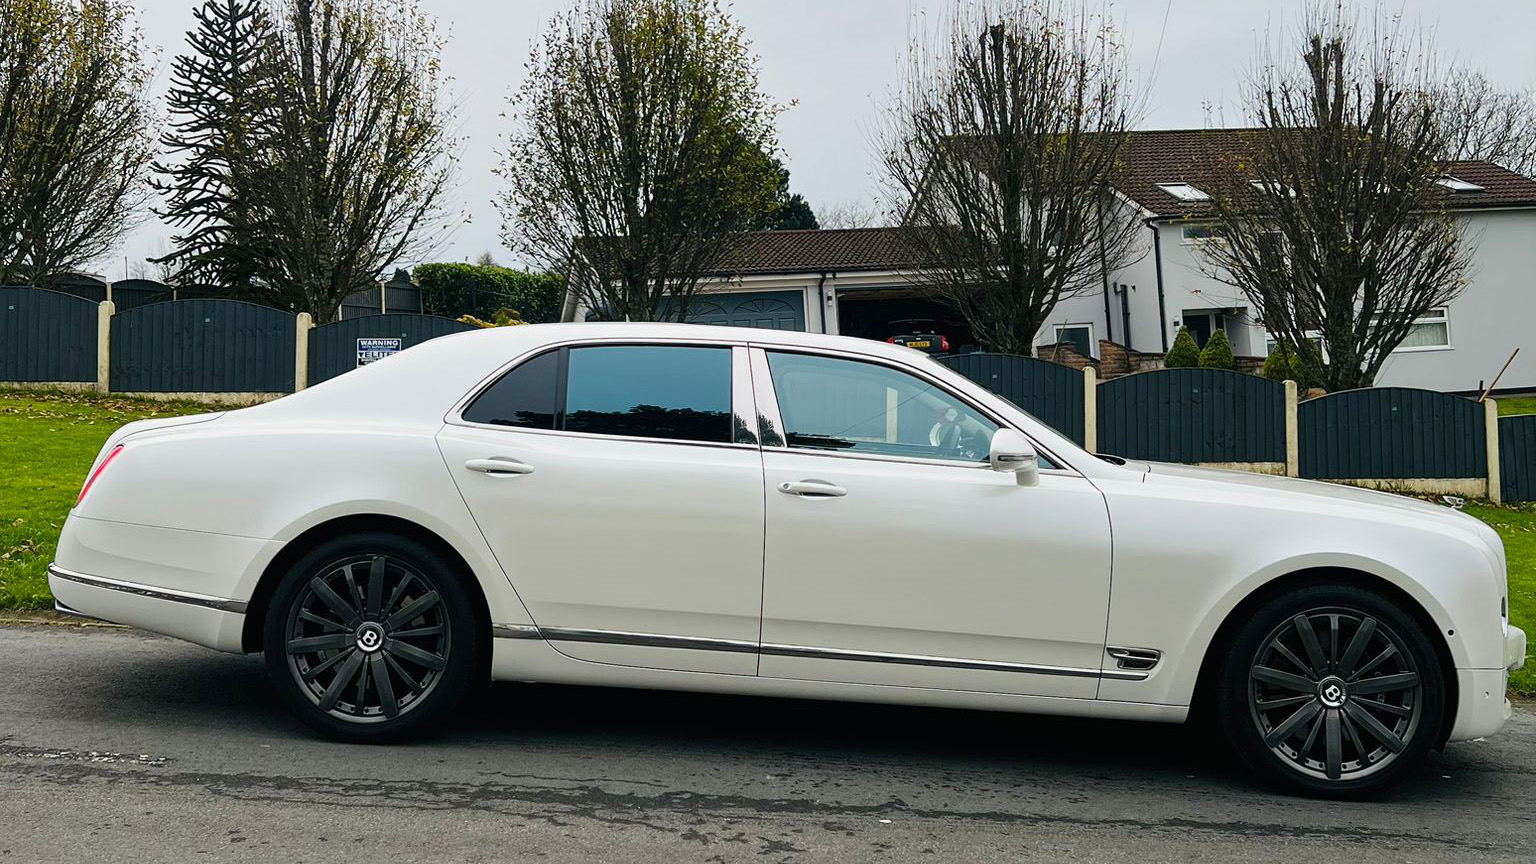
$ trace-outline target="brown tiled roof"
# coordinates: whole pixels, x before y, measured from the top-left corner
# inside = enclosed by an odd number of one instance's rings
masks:
[[[1205,129],[1201,130],[1160,130],[1135,132],[1129,139],[1122,176],[1116,185],[1122,193],[1157,216],[1197,216],[1209,211],[1201,202],[1183,201],[1161,189],[1158,184],[1187,183],[1210,192],[1232,160],[1252,150],[1252,141],[1259,129]],[[1453,209],[1473,209],[1489,207],[1536,206],[1536,181],[1484,161],[1459,161],[1444,164],[1443,173],[1484,187],[1483,191],[1459,193],[1447,191]]]
[[[785,273],[866,271],[892,269],[916,264],[918,254],[908,242],[906,230],[901,228],[858,228],[854,229],[817,229],[762,231],[744,234],[736,248],[728,254],[724,263],[710,275],[763,275]]]

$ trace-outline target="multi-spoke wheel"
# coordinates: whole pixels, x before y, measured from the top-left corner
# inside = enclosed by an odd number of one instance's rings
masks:
[[[264,646],[269,673],[287,702],[309,723],[327,734],[355,741],[397,740],[441,719],[463,695],[478,667],[480,639],[461,577],[433,551],[414,542],[387,535],[357,535],[327,542],[297,561],[277,589],[267,615]]]
[[[1283,595],[1258,612],[1240,631],[1221,674],[1220,708],[1224,727],[1242,758],[1262,773],[1298,791],[1334,797],[1356,797],[1380,790],[1420,759],[1439,734],[1444,707],[1443,676],[1426,634],[1413,618],[1387,598],[1349,586],[1315,586]]]

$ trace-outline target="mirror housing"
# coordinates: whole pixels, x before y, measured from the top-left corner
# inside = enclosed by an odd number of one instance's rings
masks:
[[[1015,473],[1019,486],[1034,486],[1038,484],[1039,476],[1037,452],[1029,440],[1021,433],[1014,429],[1004,428],[998,430],[992,438],[989,455],[989,461],[994,471]]]

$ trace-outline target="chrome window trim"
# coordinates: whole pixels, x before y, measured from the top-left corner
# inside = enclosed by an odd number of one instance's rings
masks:
[[[173,602],[244,615],[249,605],[245,602],[150,586],[74,572],[50,563],[47,568],[47,573],[56,578],[81,584],[164,601]]]
[[[749,450],[757,449],[757,444],[733,441],[706,441],[582,432],[482,423],[463,419],[463,412],[488,388],[503,376],[523,363],[547,352],[576,347],[612,347],[635,346],[720,348],[731,348],[731,400],[733,414],[743,406],[737,392],[744,387],[750,388],[750,380],[738,386],[743,370],[736,355],[746,350],[747,342],[712,339],[697,340],[667,337],[637,338],[607,337],[573,339],[544,344],[517,355],[484,378],[453,406],[444,418],[444,424],[456,427],[587,439]],[[738,432],[733,416],[731,437],[736,439]]]
[[[707,637],[683,636],[582,628],[544,627],[533,625],[493,625],[493,635],[502,638],[526,639],[541,637],[548,641],[699,650],[733,653],[758,653],[764,656],[851,661],[1057,676],[1139,681],[1150,677],[1148,672],[1061,666],[1005,661],[998,661],[818,647]]]
[[[780,345],[758,342],[752,342],[754,383],[760,415],[774,420],[776,429],[783,430],[783,424],[766,354],[770,350],[786,353],[810,354],[878,365],[917,377],[994,423],[999,429],[1008,428],[1022,433],[1037,450],[1061,467],[1040,469],[1040,473],[1065,476],[1083,476],[1052,450],[1043,446],[1025,430],[995,412],[954,391],[947,383],[930,374],[919,366],[908,366],[886,358],[831,348]],[[978,467],[991,468],[987,463],[874,454],[858,454],[841,451],[830,451],[790,446],[786,443],[780,446],[765,444],[763,450],[771,451],[923,464],[933,464],[967,468]],[[756,385],[759,374],[768,381],[766,388]],[[773,400],[765,406],[764,397]]]

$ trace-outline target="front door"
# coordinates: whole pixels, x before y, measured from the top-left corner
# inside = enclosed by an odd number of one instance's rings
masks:
[[[1105,500],[1089,480],[1046,463],[1037,487],[1021,487],[1013,474],[992,471],[986,460],[996,422],[935,382],[892,366],[829,355],[767,351],[754,356],[754,380],[763,411],[767,520],[761,675],[801,679],[1086,698],[1095,698],[1103,653],[1110,578],[1110,536]]]
[[[732,398],[745,396],[746,348],[723,346],[625,344],[560,347],[521,363],[484,391],[439,436],[440,450],[474,517],[533,619],[556,650],[580,659],[644,667],[744,674],[755,674],[761,595],[763,516],[762,466],[755,439],[736,418]]]

